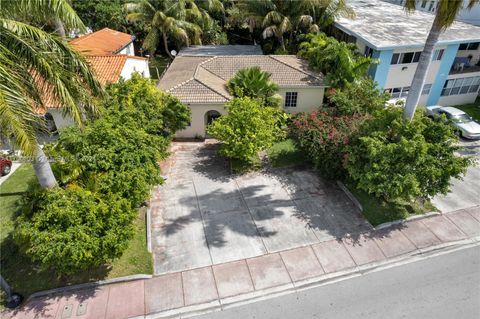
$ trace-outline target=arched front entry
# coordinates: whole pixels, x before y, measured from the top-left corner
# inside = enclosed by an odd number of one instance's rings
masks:
[[[218,111],[212,110],[211,110],[205,113],[205,136],[208,137],[207,131],[207,127],[215,120],[221,116],[221,115]]]

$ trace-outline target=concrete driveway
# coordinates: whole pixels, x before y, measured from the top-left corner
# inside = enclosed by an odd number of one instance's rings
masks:
[[[168,178],[165,184],[155,190],[151,201],[152,227],[152,241],[155,269],[155,274],[159,274],[190,269],[252,257],[302,246],[372,229],[370,225],[362,216],[355,206],[335,183],[322,180],[315,174],[309,170],[279,169],[242,175],[229,175],[228,161],[216,155],[216,145],[200,143],[174,143],[169,168],[163,172]]]
[[[466,175],[461,179],[456,179],[452,180],[452,185],[450,191],[447,195],[441,195],[434,197],[432,201],[435,206],[443,213],[454,211],[480,205],[480,141],[472,141],[461,139],[460,144],[464,149],[459,153],[463,155],[476,157],[477,161],[476,165],[468,168]]]

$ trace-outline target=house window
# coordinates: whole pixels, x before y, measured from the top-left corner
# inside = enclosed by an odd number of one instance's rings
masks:
[[[421,8],[426,8],[427,2],[426,0],[423,0],[421,4]]]
[[[479,48],[480,44],[480,42],[473,42],[471,43],[464,43],[460,44],[459,49],[460,50],[477,50]]]
[[[416,63],[419,61],[421,53],[420,51],[417,52],[393,53],[395,54],[392,55],[391,64],[401,64]]]
[[[397,98],[407,97],[410,89],[410,87],[396,87],[398,88],[385,89],[384,93],[388,93],[390,94],[392,98],[396,99]]]
[[[396,53],[392,55],[391,64],[398,64],[398,62],[400,54]]]
[[[467,50],[477,50],[479,48],[480,42],[476,42],[472,43],[469,43]]]
[[[368,46],[365,46],[365,50],[364,55],[367,57],[372,57],[373,53],[373,49]]]
[[[285,107],[295,107],[297,106],[297,102],[298,92],[286,92],[285,99]]]
[[[435,6],[435,2],[433,1],[431,1],[430,4],[428,11],[433,12],[435,9],[434,4]]]
[[[470,77],[468,78],[461,78],[448,80],[446,81],[443,90],[442,88],[441,96],[447,96],[452,95],[472,93],[476,93],[480,86],[480,77]]]
[[[426,84],[423,86],[422,95],[428,95],[430,92],[432,85],[433,84]]]
[[[437,60],[441,60],[443,56],[444,52],[444,49],[439,49],[441,50],[436,50],[434,51],[432,60],[434,61]]]

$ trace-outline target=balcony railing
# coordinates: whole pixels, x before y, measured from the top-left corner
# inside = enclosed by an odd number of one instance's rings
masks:
[[[471,58],[473,57],[456,57],[454,61],[451,69],[449,73],[450,75],[453,74],[461,74],[466,73],[479,72],[480,70],[480,66],[478,62],[476,66],[475,64],[471,63]]]
[[[480,72],[480,66],[476,65],[466,66],[467,65],[462,66],[458,65],[457,66],[454,64],[451,69],[449,73],[450,75],[455,74],[459,74],[476,72]]]

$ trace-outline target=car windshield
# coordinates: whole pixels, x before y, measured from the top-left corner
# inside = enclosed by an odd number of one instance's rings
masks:
[[[452,120],[457,123],[466,123],[472,121],[472,118],[466,114],[458,114],[460,115],[455,115],[451,117]]]

